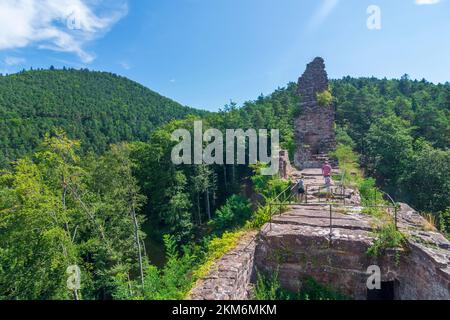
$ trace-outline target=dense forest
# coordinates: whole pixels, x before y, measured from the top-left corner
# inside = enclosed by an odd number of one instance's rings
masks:
[[[376,178],[380,186],[399,200],[407,202],[419,210],[434,212],[444,211],[450,204],[450,175],[447,165],[450,159],[450,84],[433,84],[426,81],[411,81],[406,74],[399,80],[392,80],[368,78],[354,79],[348,77],[333,82],[333,90],[337,111],[337,124],[353,139],[351,144],[361,156],[361,163],[368,175]]]
[[[66,289],[66,266],[77,264],[82,269],[82,284],[78,299],[183,299],[196,279],[204,274],[213,261],[236,243],[236,239],[247,229],[259,227],[267,221],[268,213],[265,203],[286,187],[286,180],[260,175],[261,165],[174,165],[170,159],[174,143],[170,134],[179,127],[193,131],[193,120],[203,119],[203,129],[250,128],[280,129],[282,147],[293,153],[295,148],[293,122],[299,111],[296,83],[291,83],[267,96],[262,96],[239,107],[232,102],[217,113],[198,112],[181,106],[129,81],[114,75],[84,71],[49,70],[28,72],[0,78],[1,132],[6,134],[0,142],[4,169],[0,175],[0,299],[72,299],[72,293]],[[399,200],[408,202],[420,211],[432,213],[442,231],[448,230],[450,189],[448,164],[450,160],[449,137],[450,85],[437,85],[423,81],[412,81],[405,76],[399,80],[347,78],[331,81],[331,90],[335,104],[338,143],[359,154],[359,162],[366,175],[376,178],[378,185]],[[156,261],[156,247],[165,248],[165,261]]]
[[[104,72],[93,72],[86,70],[57,70],[53,68],[49,70],[32,70],[6,76],[0,76],[0,167],[34,150],[42,140],[45,134],[55,127],[63,128],[71,137],[83,141],[83,149],[101,153],[105,152],[110,144],[122,141],[148,140],[152,131],[161,124],[173,119],[182,118],[190,113],[199,114],[204,113],[183,106],[150,90],[139,84],[117,75]]]

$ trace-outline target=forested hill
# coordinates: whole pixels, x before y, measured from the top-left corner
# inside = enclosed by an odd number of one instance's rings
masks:
[[[332,81],[332,89],[336,107],[336,122],[338,126],[338,136],[342,137],[349,136],[352,141],[339,141],[351,145],[360,155],[360,161],[369,176],[375,177],[384,190],[422,211],[437,212],[450,207],[450,173],[448,166],[450,159],[450,84],[434,84],[424,80],[418,81],[412,80],[406,75],[397,80],[367,78],[347,78]]]
[[[81,140],[84,149],[101,153],[107,149],[109,144],[121,141],[147,140],[154,128],[172,119],[183,118],[188,114],[201,112],[183,106],[146,88],[140,84],[114,74],[84,70],[32,70],[6,76],[0,76],[0,167],[34,149],[42,140],[44,134],[51,131],[55,126],[65,130],[70,138]]]

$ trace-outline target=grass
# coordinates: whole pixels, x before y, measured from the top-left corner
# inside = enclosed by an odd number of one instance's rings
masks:
[[[385,249],[392,248],[401,248],[405,243],[406,238],[403,234],[396,229],[394,223],[389,223],[381,226],[376,229],[374,233],[376,237],[376,239],[372,245],[368,248],[367,252],[368,256],[377,257],[381,255]]]
[[[208,241],[206,248],[207,248],[205,257],[202,263],[194,270],[193,275],[197,279],[205,277],[210,272],[211,268],[215,261],[236,247],[240,238],[244,235],[244,230],[233,232],[226,232],[220,237],[215,237]]]
[[[342,182],[345,187],[354,188],[358,186],[363,179],[362,173],[359,167],[358,161],[359,159],[357,155],[350,146],[339,144],[334,152],[330,153],[330,156],[338,161],[340,170],[343,173],[337,179]]]
[[[383,194],[376,186],[375,180],[371,178],[364,178],[362,173],[358,164],[358,157],[349,145],[339,144],[335,152],[330,155],[338,160],[341,171],[344,173],[343,184],[347,187],[355,187],[359,189],[361,197],[361,205],[366,206],[362,211],[363,214],[367,214],[373,218],[373,226],[376,239],[366,252],[370,256],[379,256],[386,248],[398,248],[403,246],[405,242],[405,237],[400,231],[396,230],[392,217],[387,211],[387,209],[373,206],[385,206],[389,204],[384,199]]]
[[[438,223],[437,219],[435,215],[430,213],[421,213],[421,215],[424,219],[423,225],[422,227],[424,231],[437,231]]]

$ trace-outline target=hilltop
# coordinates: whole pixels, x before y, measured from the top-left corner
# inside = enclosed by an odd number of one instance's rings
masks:
[[[31,70],[0,77],[0,166],[4,166],[9,162],[17,159],[35,149],[42,140],[43,136],[55,127],[59,127],[66,131],[70,138],[82,140],[83,149],[101,153],[105,151],[110,144],[122,141],[147,140],[155,128],[173,119],[183,118],[190,114],[202,114],[203,112],[186,107],[147,88],[126,78],[111,73],[69,69],[57,70],[52,68],[48,70]]]

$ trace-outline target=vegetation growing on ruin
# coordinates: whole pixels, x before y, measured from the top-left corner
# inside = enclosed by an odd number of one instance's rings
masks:
[[[367,253],[370,256],[376,257],[383,253],[384,249],[395,248],[400,248],[404,245],[405,241],[405,237],[400,231],[396,230],[394,223],[385,223],[376,228],[375,233],[376,239],[372,245],[368,248]]]
[[[257,281],[255,286],[254,297],[255,300],[350,300],[348,297],[329,287],[320,284],[312,277],[305,278],[302,282],[301,289],[297,292],[292,292],[281,287],[278,277],[278,271],[271,275],[269,275],[257,272]]]
[[[329,106],[331,105],[333,101],[333,97],[331,91],[328,89],[322,92],[318,93],[317,94],[317,101],[319,105],[319,106],[324,107]]]
[[[203,119],[204,128],[280,129],[282,146],[293,156],[295,149],[293,122],[299,111],[296,84],[291,83],[268,96],[262,96],[239,107],[232,102],[217,113],[198,112],[181,106],[123,78],[109,74],[70,70],[40,70],[0,77],[0,169],[0,299],[71,299],[73,294],[66,289],[65,267],[72,264],[80,265],[83,279],[80,299],[176,299],[186,294],[198,276],[206,273],[215,259],[234,246],[244,228],[258,228],[268,222],[275,209],[268,205],[289,183],[279,179],[259,175],[257,167],[230,165],[198,166],[176,166],[169,160],[174,143],[169,136],[177,127],[192,130],[193,119]],[[339,146],[334,154],[345,174],[344,184],[360,188],[363,203],[382,201],[380,190],[388,191],[398,201],[406,201],[416,209],[432,213],[441,229],[449,232],[450,180],[448,166],[450,161],[448,128],[449,124],[450,86],[403,78],[399,80],[346,78],[332,82],[332,94],[336,108]],[[373,252],[401,243],[400,236],[387,227],[378,231],[380,235]],[[167,262],[158,269],[155,265],[153,247],[166,247]],[[261,195],[253,211],[249,211],[249,199],[254,190]],[[363,173],[376,179],[363,179]],[[65,133],[53,127],[61,127]]]

